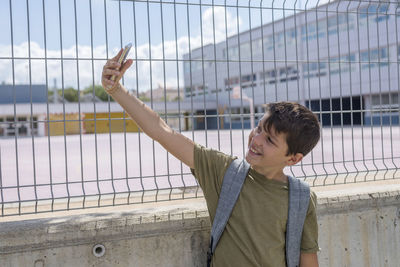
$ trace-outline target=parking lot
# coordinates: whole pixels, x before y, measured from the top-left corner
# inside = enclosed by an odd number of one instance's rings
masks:
[[[79,196],[92,196],[131,192],[157,191],[157,189],[166,189],[196,186],[196,182],[189,169],[143,133],[113,133],[111,134],[100,134],[41,137],[9,138],[0,140],[1,156],[1,199],[6,202],[52,199]],[[396,170],[400,165],[400,133],[398,126],[386,127],[323,128],[321,140],[312,153],[306,156],[304,160],[285,172],[300,178],[304,178],[313,185],[354,182],[375,179],[388,179],[400,176],[400,172]],[[208,131],[182,132],[188,137],[199,143],[239,157],[244,156],[249,130],[210,130]]]

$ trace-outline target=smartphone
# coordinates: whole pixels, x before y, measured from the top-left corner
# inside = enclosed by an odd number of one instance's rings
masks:
[[[122,53],[118,60],[119,63],[122,64],[123,64],[123,63],[126,59],[132,46],[132,43],[128,43],[130,44],[127,44],[124,48]],[[116,78],[116,76],[114,75],[112,75],[111,79],[113,82]]]

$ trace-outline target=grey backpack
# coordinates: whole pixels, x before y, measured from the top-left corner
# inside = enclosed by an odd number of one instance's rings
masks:
[[[216,247],[237,200],[243,184],[249,170],[250,166],[245,160],[235,159],[230,165],[225,173],[216,212],[211,231],[210,245],[207,254],[207,266],[211,266],[211,260]],[[299,266],[300,256],[300,249],[303,227],[309,203],[310,191],[309,185],[298,179],[288,176],[289,186],[289,204],[288,217],[286,229],[286,259],[287,267],[295,267]]]

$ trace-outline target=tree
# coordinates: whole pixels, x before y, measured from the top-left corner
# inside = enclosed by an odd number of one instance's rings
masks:
[[[175,101],[182,101],[183,100],[182,96],[177,96],[172,100]]]
[[[64,89],[64,99],[68,101],[69,102],[78,102],[78,91],[71,87]],[[62,95],[62,89],[58,89],[58,93],[61,97]]]
[[[150,102],[151,100],[151,99],[145,96],[140,96],[139,99],[144,102]]]
[[[64,89],[64,99],[69,102],[78,102],[78,91],[71,87],[67,87],[69,88]],[[48,91],[48,97],[49,101],[53,101],[54,96],[54,92],[52,88],[51,90]],[[61,97],[63,96],[63,89],[58,89],[60,88],[56,89],[58,95]]]
[[[96,85],[94,86],[95,96],[97,97],[102,101],[108,101],[108,95],[104,89],[101,85]],[[86,87],[83,91],[83,94],[93,94],[93,88],[92,86],[88,86],[90,87]],[[112,97],[109,98],[111,99],[109,100],[114,101]]]

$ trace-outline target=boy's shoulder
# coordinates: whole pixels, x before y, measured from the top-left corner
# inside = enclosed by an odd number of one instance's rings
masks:
[[[201,145],[196,143],[195,145],[194,154],[195,152],[195,157],[196,159],[196,155],[200,160],[202,158],[207,159],[212,161],[212,163],[220,163],[221,161],[230,163],[235,159],[238,157],[234,156],[233,156],[219,150]]]

